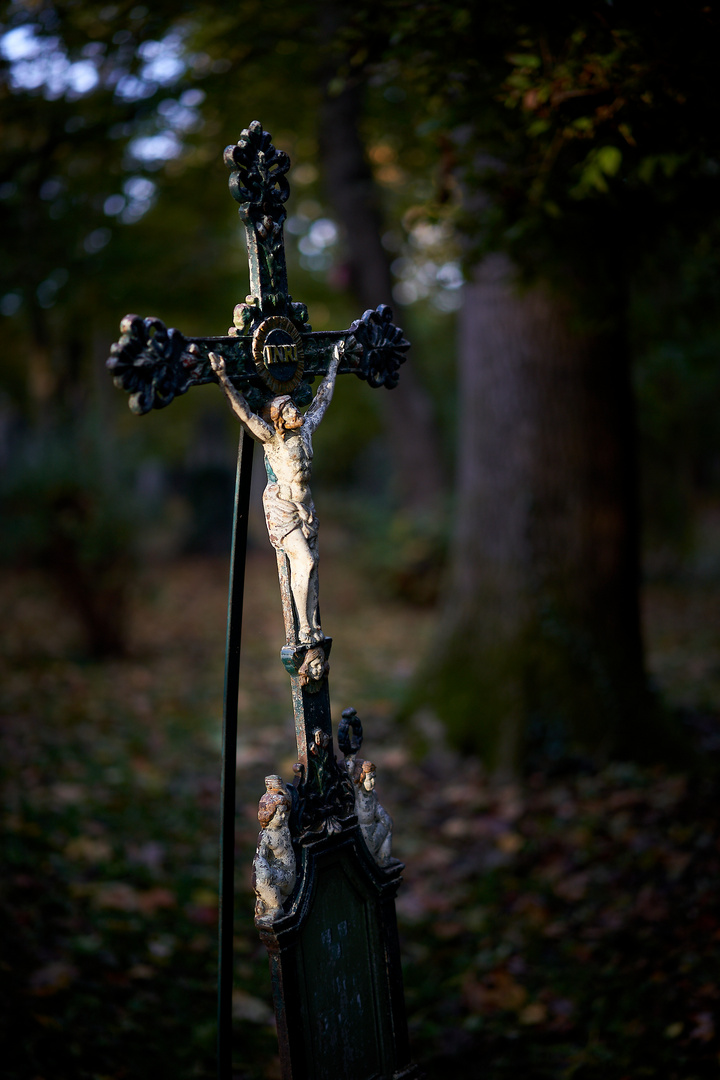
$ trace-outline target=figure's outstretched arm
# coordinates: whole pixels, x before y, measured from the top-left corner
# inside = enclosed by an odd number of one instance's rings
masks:
[[[225,359],[217,353],[209,352],[208,356],[210,360],[213,370],[218,377],[218,381],[229,401],[234,412],[250,435],[259,442],[265,442],[273,436],[273,428],[258,416],[251,411],[244,396],[234,387],[227,374]]]
[[[312,434],[321,421],[332,398],[338,367],[344,351],[344,342],[338,342],[333,349],[333,355],[329,365],[327,374],[320,385],[310,406],[305,414],[304,422]]]

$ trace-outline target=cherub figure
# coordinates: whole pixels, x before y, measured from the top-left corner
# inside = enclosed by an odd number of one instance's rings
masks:
[[[323,417],[332,396],[338,368],[344,347],[341,343],[335,346],[328,371],[306,413],[302,415],[288,394],[272,398],[261,417],[251,411],[244,396],[234,387],[227,373],[224,357],[212,352],[208,354],[214,371],[234,411],[251,437],[263,445],[268,482],[263,494],[263,502],[270,541],[276,549],[286,555],[290,566],[290,586],[297,613],[299,644],[309,644],[322,641],[324,637],[320,624],[318,594],[318,522],[309,484],[313,454],[312,436]]]
[[[355,810],[363,837],[369,850],[380,865],[385,864],[391,859],[392,819],[379,802],[375,791],[376,767],[371,761],[363,761],[361,765],[357,761],[351,773],[355,787]]]
[[[310,693],[314,693],[320,690],[323,680],[328,674],[330,665],[326,658],[322,645],[308,650],[303,663],[297,671],[300,678],[300,685]]]
[[[291,798],[278,775],[266,776],[266,793],[259,799],[258,818],[262,826],[253,866],[253,885],[256,895],[255,916],[273,921],[282,914],[282,903],[293,891],[296,881],[296,864],[291,837],[287,821],[291,806]]]

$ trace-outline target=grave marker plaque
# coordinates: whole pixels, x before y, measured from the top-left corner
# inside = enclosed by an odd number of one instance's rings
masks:
[[[409,1055],[394,900],[404,866],[391,856],[392,822],[375,793],[375,765],[358,757],[364,736],[355,709],[345,709],[338,727],[339,764],[334,749],[328,683],[331,641],[322,631],[319,605],[317,519],[310,489],[312,437],[330,402],[337,374],[353,374],[375,387],[394,388],[408,345],[386,305],[367,311],[347,330],[312,333],[305,304],[293,302],[288,292],[283,240],[289,160],[256,121],[224,152],[233,194],[246,229],[251,293],[234,310],[233,325],[225,337],[188,338],[154,318],[125,317],[108,363],[116,385],[130,393],[130,409],[140,414],[165,406],[192,386],[217,381],[241,423],[229,596],[223,736],[220,916],[218,1073],[221,1080],[231,1080],[231,1027],[235,787],[238,675],[247,517],[253,442],[262,443],[268,480],[263,499],[269,536],[277,555],[286,640],[280,655],[291,681],[298,758],[292,782],[268,775],[258,812],[261,829],[254,865],[255,922],[269,955],[284,1080],[396,1080],[421,1076]],[[313,395],[312,382],[321,375],[322,381]]]

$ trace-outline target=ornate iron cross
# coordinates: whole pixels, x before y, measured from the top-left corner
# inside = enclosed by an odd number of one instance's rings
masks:
[[[346,1055],[356,1053],[359,1077],[372,1057],[375,1076],[416,1075],[409,1071],[393,901],[402,865],[389,857],[389,838],[381,856],[369,856],[360,835],[370,836],[384,813],[373,792],[375,768],[356,759],[363,733],[353,709],[345,711],[338,736],[346,766],[338,766],[333,750],[328,680],[330,641],[321,631],[317,606],[317,560],[313,506],[307,485],[311,449],[292,450],[293,429],[313,430],[329,400],[336,374],[354,374],[374,387],[394,388],[409,345],[385,304],[366,312],[345,331],[311,332],[306,305],[292,301],[288,291],[283,236],[289,160],[256,120],[224,152],[230,187],[246,229],[251,293],[234,309],[233,326],[223,337],[188,338],[154,318],[126,316],[108,362],[115,384],[130,393],[130,408],[139,415],[166,406],[192,386],[219,381],[243,423],[239,447],[229,596],[224,703],[220,903],[219,1025],[219,1077],[228,1080],[231,1074],[231,1026],[236,736],[241,619],[253,438],[264,443],[268,483],[264,497],[269,534],[277,553],[286,638],[280,657],[291,677],[298,755],[294,785],[270,776],[264,816],[287,802],[294,849],[291,884],[294,900],[265,916],[260,898],[256,920],[271,957],[284,1077],[303,1077],[312,1057],[312,1074],[333,1076],[337,1063],[327,1059],[329,1043],[307,1017],[314,1010],[323,1017],[335,1000],[323,984],[308,990],[313,978],[304,971],[311,939],[322,952],[334,933],[347,935],[347,952],[355,951],[352,972],[338,967],[337,983],[373,998],[356,1050],[338,1026],[333,1045],[343,1046],[349,1078],[356,1075]],[[355,922],[369,928],[361,941],[335,909],[354,905]],[[308,554],[296,546],[315,552],[307,572],[311,601],[297,587],[302,561]],[[384,975],[373,974],[362,951],[375,952]],[[355,808],[361,804],[369,822],[362,834]],[[320,375],[324,378],[313,400],[312,382]],[[297,409],[311,404],[303,419]],[[326,915],[336,928],[323,928]]]
[[[326,374],[334,345],[344,343],[345,350],[339,373],[353,373],[374,387],[394,388],[398,381],[398,371],[409,345],[400,329],[392,324],[392,313],[386,305],[367,311],[345,331],[312,332],[305,304],[293,302],[288,292],[283,233],[289,187],[285,174],[291,165],[287,154],[273,147],[270,134],[255,120],[242,134],[237,144],[226,148],[223,159],[231,171],[229,185],[246,229],[250,274],[250,295],[234,309],[234,325],[224,337],[186,338],[177,329],[169,329],[158,319],[127,315],[121,322],[121,338],[112,348],[108,363],[116,386],[130,392],[130,409],[138,414],[165,407],[192,386],[217,381],[208,356],[211,351],[224,355],[231,381],[243,390],[252,408],[259,408],[271,395],[290,393],[298,406],[307,405],[312,396],[311,385],[316,376]]]

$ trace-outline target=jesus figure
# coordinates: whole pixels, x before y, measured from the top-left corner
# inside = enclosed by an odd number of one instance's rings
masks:
[[[252,412],[244,396],[234,387],[227,374],[224,357],[211,352],[209,358],[220,385],[248,434],[263,446],[268,481],[263,494],[263,503],[270,542],[287,557],[290,569],[290,586],[297,614],[299,644],[310,644],[324,640],[319,617],[318,584],[318,522],[309,485],[313,452],[312,437],[331,400],[343,346],[339,344],[334,347],[328,371],[306,413],[302,415],[288,394],[274,397],[263,410],[264,417]]]

